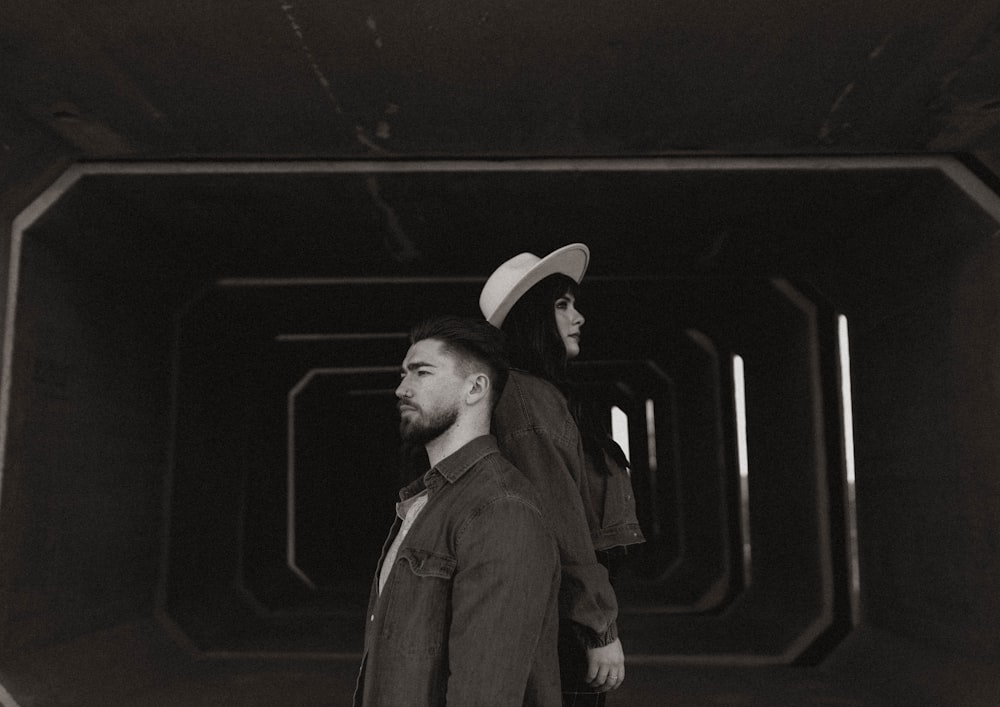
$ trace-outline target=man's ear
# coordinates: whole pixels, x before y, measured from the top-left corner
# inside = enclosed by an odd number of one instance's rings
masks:
[[[468,390],[467,399],[467,403],[474,404],[490,394],[491,386],[491,382],[488,376],[484,373],[476,373],[470,376],[471,384]]]

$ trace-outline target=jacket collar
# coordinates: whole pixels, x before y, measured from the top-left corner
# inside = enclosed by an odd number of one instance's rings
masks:
[[[472,440],[448,456],[441,460],[418,479],[400,491],[400,500],[405,500],[421,492],[424,488],[432,489],[444,483],[455,483],[470,469],[486,456],[500,452],[495,437],[491,435],[482,435]]]

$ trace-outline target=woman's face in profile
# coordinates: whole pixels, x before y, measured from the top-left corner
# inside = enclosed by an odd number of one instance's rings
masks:
[[[581,329],[585,320],[583,316],[576,308],[575,298],[571,293],[567,293],[556,300],[554,307],[556,325],[558,332],[566,350],[567,359],[572,359],[578,356],[580,352]]]

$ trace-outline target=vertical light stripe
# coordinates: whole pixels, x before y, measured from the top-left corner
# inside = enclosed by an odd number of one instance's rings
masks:
[[[658,476],[658,456],[656,440],[656,430],[655,407],[653,399],[647,399],[645,403],[648,470],[648,475],[650,487],[650,503],[652,510],[652,528],[653,536],[657,538],[660,536],[661,526],[659,515]]]
[[[658,469],[656,435],[656,426],[654,401],[650,398],[645,401],[646,425],[646,432],[648,463],[648,467],[651,475],[655,475]]]
[[[745,389],[744,362],[741,356],[733,355],[734,404],[735,408],[738,461],[738,466],[740,481],[740,512],[744,578],[744,586],[750,586],[752,577],[751,566],[752,555],[750,533],[749,492],[748,475],[749,477]]]
[[[612,437],[619,445],[625,454],[626,458],[631,459],[630,453],[629,436],[629,422],[628,417],[624,411],[617,406],[613,406],[611,410],[612,428]]]
[[[848,324],[846,316],[838,314],[838,342],[841,402],[843,418],[846,507],[847,534],[850,574],[852,622],[856,625],[860,620],[860,576],[856,505],[855,472],[855,458],[853,424],[853,405],[852,400]]]

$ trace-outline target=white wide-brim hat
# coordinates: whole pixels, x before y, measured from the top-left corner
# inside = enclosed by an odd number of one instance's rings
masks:
[[[547,276],[558,273],[564,274],[579,283],[587,270],[590,255],[588,247],[582,243],[574,243],[562,247],[542,258],[528,252],[520,253],[502,264],[493,272],[484,285],[479,298],[479,305],[482,313],[489,323],[499,328],[515,303],[532,287]]]

